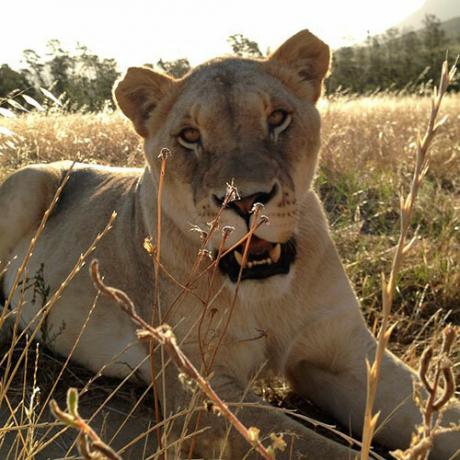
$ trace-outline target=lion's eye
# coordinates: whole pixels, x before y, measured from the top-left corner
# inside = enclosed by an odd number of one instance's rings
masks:
[[[201,135],[199,129],[189,127],[184,129],[179,133],[178,138],[179,143],[186,148],[190,149],[194,149],[196,145],[201,139]]]
[[[281,109],[277,109],[272,112],[267,118],[267,122],[270,129],[276,136],[280,133],[287,128],[290,123],[292,118],[290,114],[286,111]]]

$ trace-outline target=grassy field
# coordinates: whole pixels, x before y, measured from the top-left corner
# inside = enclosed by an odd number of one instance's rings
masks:
[[[411,96],[375,96],[367,98],[332,98],[319,103],[323,119],[323,137],[322,158],[316,184],[328,214],[334,238],[345,266],[363,306],[363,311],[370,326],[375,329],[380,317],[381,290],[380,275],[389,271],[392,251],[399,234],[399,195],[401,188],[407,192],[412,173],[416,138],[424,130],[430,110],[430,99]],[[460,95],[447,96],[440,111],[450,118],[432,145],[430,168],[419,195],[413,225],[417,240],[400,273],[392,317],[396,325],[389,347],[415,368],[421,353],[428,344],[439,345],[441,329],[446,322],[460,323]],[[65,114],[52,111],[46,115],[33,113],[17,117],[0,119],[0,180],[9,173],[27,164],[65,159],[128,166],[143,165],[140,140],[119,113],[83,114]],[[29,458],[25,453],[36,451],[41,434],[49,428],[49,418],[38,419],[41,402],[36,400],[28,416],[24,407],[20,411],[25,417],[9,418],[9,427],[0,428],[0,451],[3,436],[23,423],[23,438],[8,458]],[[82,386],[92,376],[80,368],[66,367],[63,384],[54,389],[54,382],[64,361],[45,350],[40,353],[40,388],[63,393],[68,385]],[[36,352],[31,348],[27,372],[20,372],[17,385],[11,385],[10,401],[30,400]],[[143,390],[125,385],[117,394],[118,413],[127,414],[132,401],[137,401]],[[98,378],[92,385],[94,398],[90,404],[100,404],[119,383]],[[460,351],[457,347],[455,373],[460,374]],[[104,419],[98,424],[104,428]],[[7,344],[0,351],[1,356]]]

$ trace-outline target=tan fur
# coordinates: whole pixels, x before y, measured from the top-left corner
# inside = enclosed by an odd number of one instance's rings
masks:
[[[172,150],[164,185],[161,259],[164,266],[180,282],[186,282],[201,243],[197,234],[189,231],[192,223],[205,229],[220,208],[213,197],[225,194],[226,182],[234,180],[242,197],[275,191],[263,210],[271,222],[255,231],[257,236],[270,242],[284,242],[294,235],[297,241],[297,258],[288,274],[243,281],[228,330],[213,369],[212,385],[225,401],[240,401],[251,378],[262,369],[287,376],[299,393],[315,402],[359,436],[361,432],[366,390],[365,359],[373,356],[376,342],[364,323],[356,298],[336,252],[320,202],[311,187],[318,158],[320,123],[315,105],[330,61],[329,47],[305,30],[285,42],[268,60],[220,59],[202,65],[179,82],[144,68],[131,68],[114,90],[119,105],[145,141],[146,169],[128,170],[77,164],[32,258],[28,273],[34,273],[43,261],[45,281],[54,291],[115,209],[119,215],[113,228],[95,250],[107,282],[125,290],[133,299],[141,315],[149,319],[154,298],[153,266],[142,245],[146,236],[156,234],[156,204],[160,162],[157,157],[163,146]],[[34,167],[14,173],[1,187],[0,260],[17,255],[4,278],[4,289],[7,294],[40,216],[69,166],[68,162]],[[136,341],[131,321],[110,301],[101,298],[72,357],[95,371],[110,362],[103,372],[122,377],[142,362],[138,372],[147,383],[151,380],[146,347]],[[405,448],[421,416],[411,397],[415,373],[390,353],[386,355],[376,404],[386,425],[376,433],[376,439],[390,448]],[[352,451],[324,438],[281,413],[246,406],[238,414],[246,425],[260,427],[264,436],[273,431],[296,433],[293,458],[328,459],[349,459]],[[69,353],[96,295],[87,273],[82,271],[71,284],[51,312],[47,327],[56,332],[63,328],[51,345],[60,353]],[[197,326],[203,305],[196,297],[207,298],[207,280],[202,279],[167,315],[186,354],[200,367]],[[228,314],[235,287],[224,275],[217,271],[213,292],[221,290],[204,321],[210,325],[208,340],[211,353]],[[217,457],[226,429],[223,419],[205,412],[200,423],[213,429],[197,439],[194,456]],[[166,372],[167,391],[166,411],[167,415],[187,406],[190,395],[177,378],[177,369],[168,365]],[[267,126],[267,116],[279,107],[292,113],[292,122],[285,131],[271,138]],[[228,248],[248,231],[244,220],[231,209],[225,209],[220,224],[236,227],[227,243]],[[460,447],[459,435],[449,435],[436,441],[432,458],[445,460]],[[163,316],[182,289],[165,275],[160,280],[161,307]],[[239,435],[232,431],[224,453],[225,458],[241,459],[249,448]],[[185,126],[200,129],[202,145],[189,151],[178,142],[178,135]],[[24,327],[40,308],[30,302],[31,292],[26,292],[26,303],[21,313]],[[444,420],[458,422],[460,411],[456,402]],[[208,249],[217,250],[221,237],[218,231]],[[246,400],[263,404],[257,396],[249,395]],[[175,433],[181,433],[181,421],[176,421]]]

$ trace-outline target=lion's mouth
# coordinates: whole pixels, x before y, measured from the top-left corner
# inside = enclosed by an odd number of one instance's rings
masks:
[[[257,237],[253,236],[250,243],[247,259],[241,275],[241,280],[250,279],[261,279],[280,274],[287,274],[296,256],[296,245],[294,237],[284,243],[272,243]],[[219,262],[219,266],[222,272],[228,275],[232,282],[237,282],[243,261],[244,242],[232,252],[221,258]]]

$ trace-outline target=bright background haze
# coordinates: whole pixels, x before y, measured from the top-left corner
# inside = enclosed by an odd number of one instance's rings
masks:
[[[8,63],[15,68],[21,67],[21,56],[24,49],[31,48],[42,54],[49,39],[59,39],[66,49],[73,49],[78,41],[101,57],[116,58],[122,71],[126,66],[157,62],[160,58],[170,60],[186,57],[194,65],[212,57],[229,53],[230,48],[226,40],[229,35],[241,33],[259,44],[262,51],[266,51],[268,47],[276,47],[291,35],[304,28],[308,28],[334,48],[363,40],[368,33],[377,34],[398,23],[423,4],[423,0],[302,0],[263,1],[239,0],[226,1],[198,0],[189,1],[171,0],[159,2],[152,0],[107,1],[103,0],[81,0],[77,2],[52,0],[5,0],[1,6],[2,18],[2,42],[0,46],[0,62]]]

